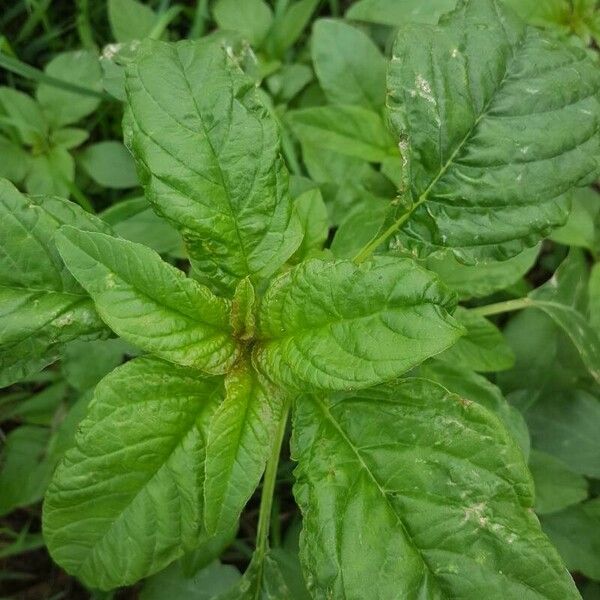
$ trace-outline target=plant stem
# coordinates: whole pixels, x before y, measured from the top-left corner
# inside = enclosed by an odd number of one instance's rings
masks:
[[[273,497],[275,486],[281,448],[286,429],[289,406],[289,402],[286,403],[278,428],[272,449],[271,455],[268,459],[264,475],[259,514],[256,545],[256,552],[257,558],[262,559],[264,556],[268,547],[268,539],[271,513],[273,502]]]
[[[534,302],[528,297],[515,299],[470,309],[471,313],[482,316],[488,316],[519,310],[533,306]]]
[[[79,37],[83,47],[93,51],[97,51],[97,47],[94,38],[90,21],[88,0],[78,0],[77,3],[78,12],[76,20],[76,24]]]
[[[197,0],[196,8],[194,14],[193,22],[187,38],[196,39],[202,36],[205,32],[209,18],[208,4],[208,0]]]

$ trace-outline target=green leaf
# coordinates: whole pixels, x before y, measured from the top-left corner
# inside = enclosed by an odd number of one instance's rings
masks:
[[[23,144],[32,145],[38,144],[48,135],[48,125],[39,105],[35,100],[23,92],[7,87],[0,87],[0,128],[4,130],[15,131]]]
[[[572,209],[566,224],[562,227],[553,231],[550,237],[553,241],[566,245],[585,248],[594,251],[596,247],[596,238],[595,225],[600,209],[600,196],[597,191],[591,188],[582,188],[574,191],[573,198]]]
[[[138,181],[134,163],[130,154],[120,142],[112,141],[105,141],[87,146],[83,152],[78,156],[78,162],[92,179],[100,185],[108,188],[123,189],[134,187],[138,185]]]
[[[579,572],[588,577],[600,581],[600,499],[596,498],[587,502],[572,506],[559,513],[543,516],[542,523],[545,531],[557,548],[570,570]]]
[[[281,392],[254,371],[249,364],[242,363],[229,373],[225,380],[225,398],[220,405],[210,423],[206,452],[205,517],[206,531],[213,533],[229,528],[237,521],[243,508],[258,485],[265,466],[282,412],[283,399]]]
[[[94,399],[76,437],[76,445],[67,454],[55,473],[46,495],[43,518],[44,537],[53,559],[68,572],[78,577],[88,586],[104,590],[133,583],[160,570],[197,544],[201,534],[205,450],[209,422],[222,393],[222,385],[218,379],[204,379],[195,371],[173,365],[154,358],[138,358],[117,369],[97,386]]]
[[[147,37],[151,32],[157,20],[157,16],[150,7],[136,0],[108,0],[107,6],[110,26],[114,39],[118,42],[128,42],[134,40],[141,40]]]
[[[535,244],[554,228],[564,223],[568,213],[568,192],[572,187],[593,181],[598,173],[600,148],[597,124],[600,113],[600,72],[584,50],[543,36],[541,32],[523,25],[496,0],[464,0],[456,11],[442,18],[438,26],[408,26],[399,31],[388,76],[388,103],[390,118],[407,165],[413,204],[409,212],[398,216],[394,226],[398,231],[389,246],[405,246],[422,256],[449,248],[462,262],[473,264],[481,261],[504,260]]]
[[[297,0],[287,7],[287,9],[280,15],[276,15],[273,25],[266,40],[266,45],[272,55],[276,57],[281,57],[298,39],[307,25],[313,13],[319,4],[319,0]]]
[[[86,130],[77,128],[67,127],[53,131],[50,135],[50,144],[58,146],[68,150],[76,147],[80,145],[88,139],[89,134]]]
[[[162,261],[159,255],[147,247],[101,233],[88,233],[71,228],[62,228],[56,239],[61,255],[71,272],[92,298],[103,321],[121,337],[140,348],[170,361],[212,373],[225,373],[239,357],[239,351],[231,333],[229,322],[229,302],[216,297],[205,287],[186,277],[183,272]]]
[[[273,20],[272,12],[267,3],[262,0],[246,0],[240,3],[236,0],[217,0],[213,8],[213,15],[216,22],[221,29],[236,31],[243,35],[253,46],[260,47],[270,28]]]
[[[296,600],[290,590],[277,560],[268,552],[264,556],[255,552],[251,563],[241,579],[232,590],[219,596],[216,600]]]
[[[115,233],[127,240],[148,246],[161,254],[168,254],[179,257],[185,256],[182,238],[174,227],[154,213],[144,197],[137,197],[119,202],[106,209],[100,216],[111,225]]]
[[[425,23],[435,25],[441,15],[453,9],[456,4],[456,0],[429,0],[425,3],[421,0],[360,0],[351,5],[346,13],[346,18],[350,19],[400,27],[405,26],[409,23]]]
[[[253,351],[253,362],[275,382],[300,389],[357,389],[395,378],[429,357],[439,353],[456,341],[463,331],[449,313],[454,310],[454,297],[430,274],[409,260],[379,258],[372,262],[357,266],[349,261],[326,262],[314,259],[303,263],[272,281],[263,298],[258,315],[258,342]]]
[[[454,314],[458,322],[465,327],[466,333],[456,344],[438,356],[439,359],[455,365],[469,368],[475,371],[483,372],[500,371],[509,369],[514,365],[515,356],[512,350],[505,340],[501,332],[491,321],[459,306]]]
[[[455,598],[474,599],[539,598],[559,600],[579,598],[578,591],[555,550],[542,533],[533,511],[533,488],[522,454],[497,418],[476,403],[463,400],[430,381],[409,379],[395,385],[367,390],[355,396],[339,394],[331,398],[305,397],[296,406],[292,447],[297,466],[294,493],[304,516],[300,553],[313,598]]]
[[[106,230],[107,226],[72,203],[55,198],[43,197],[28,198],[20,193],[7,180],[0,180],[0,387],[11,384],[53,362],[58,356],[61,344],[83,336],[96,337],[104,333],[105,329],[89,298],[66,269],[55,246],[55,236],[59,227],[65,223],[99,231]]]
[[[429,256],[425,263],[426,268],[435,272],[445,284],[457,293],[461,299],[468,299],[474,297],[483,297],[506,288],[514,284],[534,266],[540,250],[538,245],[521,252],[512,258],[499,262],[478,263],[477,265],[465,265],[458,262],[450,252],[445,253],[439,256]]]
[[[535,486],[535,509],[537,514],[545,514],[559,511],[571,505],[576,504],[587,498],[588,492],[588,485],[584,477],[573,472],[563,463],[549,454],[534,450],[529,457],[529,467],[533,477]]]
[[[0,156],[2,156],[2,160],[0,163],[0,177],[5,178],[14,183],[20,183],[24,178],[29,167],[29,155],[20,145],[0,135]]]
[[[384,105],[386,90],[386,61],[377,47],[366,34],[341,20],[327,19],[319,19],[314,23],[311,47],[314,68],[322,88],[329,102],[335,104],[359,105],[380,113]]]
[[[216,561],[190,577],[185,576],[179,563],[175,562],[163,571],[151,577],[144,582],[144,586],[140,596],[140,600],[164,600],[168,598],[179,598],[189,600],[214,600],[221,593],[225,592],[236,584],[241,578],[236,568],[230,565],[224,565]]]
[[[293,132],[303,144],[307,143],[348,156],[359,158],[371,162],[380,162],[391,156],[397,156],[397,148],[380,115],[372,110],[359,106],[341,105],[339,106],[321,106],[291,111],[285,115],[286,122],[291,128]]]
[[[573,472],[592,477],[600,478],[600,440],[598,433],[600,426],[600,400],[583,390],[571,389],[564,392],[551,392],[546,396],[532,401],[522,409],[531,434],[533,447],[549,454],[561,461]],[[514,402],[514,395],[510,394],[509,399]]]
[[[37,99],[52,125],[58,127],[74,123],[93,112],[100,105],[100,99],[92,96],[87,96],[64,90],[48,84],[40,84],[37,90]],[[64,52],[54,57],[46,66],[44,70],[47,75],[100,92],[102,90],[101,79],[102,75],[98,57],[88,50],[76,50],[78,51]]]
[[[65,379],[71,387],[80,392],[91,389],[107,374],[123,362],[124,357],[128,349],[126,343],[118,339],[100,340],[86,341],[76,340],[66,345],[61,352],[61,369]]]
[[[304,233],[301,244],[293,256],[293,261],[299,262],[309,257],[322,249],[328,237],[329,229],[329,225],[328,212],[320,191],[317,187],[306,191],[296,198],[294,202],[294,208],[297,214]]]
[[[274,118],[260,102],[254,82],[246,76],[217,43],[205,40],[168,44],[146,41],[127,71],[128,116],[125,128],[126,141],[138,163],[139,173],[149,199],[157,211],[178,227],[186,240],[191,257],[202,280],[231,291],[237,280],[249,275],[255,280],[270,276],[293,252],[301,241],[300,225],[292,217],[292,207],[288,191],[288,175],[279,152],[279,136]]]
[[[0,515],[4,515],[20,507],[26,506],[38,501],[42,498],[52,472],[53,464],[46,459],[46,451],[52,430],[46,427],[22,426],[10,432],[3,444],[3,449],[0,458],[2,465],[0,469]]]
[[[436,382],[452,393],[469,400],[478,403],[496,415],[503,423],[506,429],[520,446],[524,456],[528,456],[530,449],[530,440],[526,422],[520,412],[514,407],[509,404],[502,394],[501,390],[486,378],[467,368],[436,360],[432,360],[421,365],[418,372],[419,376]]]
[[[577,310],[574,299],[578,288],[587,276],[585,262],[580,253],[572,251],[555,272],[551,280],[530,293],[531,305],[547,314],[554,323],[564,331],[576,349],[583,363],[592,377],[600,384],[600,336],[588,322],[585,316]]]
[[[590,324],[599,336],[600,334],[600,263],[596,263],[591,270],[589,280],[588,296],[589,308],[589,320]]]
[[[25,187],[28,193],[37,195],[43,194],[69,198],[70,193],[70,183],[74,181],[75,168],[74,161],[70,153],[63,147],[58,146],[49,149],[46,153],[33,156],[29,159],[29,169],[25,179]]]

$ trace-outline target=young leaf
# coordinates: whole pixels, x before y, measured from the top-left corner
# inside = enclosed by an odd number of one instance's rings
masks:
[[[286,121],[294,133],[303,144],[307,143],[345,155],[362,159],[371,162],[380,162],[391,156],[397,156],[397,148],[380,115],[367,108],[359,106],[343,105],[345,106],[320,106],[291,111],[286,116]]]
[[[64,90],[50,84],[42,84],[38,87],[36,96],[48,119],[54,127],[58,127],[74,123],[93,112],[99,105],[101,99],[91,96],[87,96]],[[98,58],[91,52],[84,50],[60,53],[46,65],[45,72],[52,77],[83,86],[100,92],[102,88],[101,82],[102,74]]]
[[[58,359],[60,345],[82,336],[97,337],[105,332],[105,327],[94,309],[92,302],[65,267],[55,246],[55,234],[63,222],[98,231],[109,230],[106,225],[70,202],[48,197],[27,198],[6,180],[0,180],[0,387],[10,384]]]
[[[380,113],[383,108],[386,90],[386,61],[377,47],[366,34],[341,20],[327,19],[320,19],[314,24],[311,49],[314,67],[321,86],[330,104],[359,105]]]
[[[17,90],[7,87],[0,87],[0,112],[2,128],[15,131],[23,144],[31,145],[38,144],[48,134],[48,125],[39,105],[35,100],[26,94]]]
[[[390,246],[397,244],[424,255],[449,247],[462,262],[505,260],[532,245],[566,220],[568,209],[567,191],[592,180],[598,175],[600,147],[597,125],[600,114],[600,72],[584,50],[546,37],[536,29],[526,27],[497,0],[463,0],[457,10],[442,18],[438,26],[410,26],[401,30],[396,41],[388,78],[390,119],[403,148],[402,152],[409,169],[410,193],[414,202],[409,214],[399,215],[394,225],[399,231]]]
[[[75,167],[73,156],[63,147],[52,147],[47,152],[29,158],[29,169],[25,179],[25,187],[28,193],[37,195],[44,194],[68,198],[70,194],[70,183],[74,181]]]
[[[496,417],[477,404],[451,394],[430,381],[409,379],[395,385],[372,389],[353,396],[344,393],[331,398],[306,397],[296,404],[292,454],[298,462],[294,492],[303,514],[301,556],[313,598],[461,598],[466,599],[527,597],[560,600],[580,598],[575,586],[552,545],[546,540],[532,511],[533,495],[531,480],[520,450]]]
[[[466,333],[456,344],[438,356],[438,359],[448,362],[457,366],[462,366],[480,372],[500,371],[509,369],[514,365],[515,356],[512,350],[505,340],[501,332],[491,321],[459,306],[454,314],[458,322],[465,327]]]
[[[225,397],[210,423],[206,454],[205,521],[207,532],[212,533],[231,527],[237,520],[243,508],[258,484],[271,448],[278,423],[281,417],[283,400],[281,392],[253,370],[249,364],[242,363],[227,375],[225,382]]]
[[[98,385],[87,416],[80,426],[75,445],[67,454],[55,473],[46,495],[43,518],[44,534],[49,551],[57,563],[91,587],[105,589],[133,583],[161,569],[197,544],[201,534],[205,450],[209,422],[222,393],[222,382],[217,379],[204,379],[196,371],[170,364],[154,358],[138,358],[117,369]]]
[[[277,14],[273,24],[266,40],[266,45],[270,54],[276,57],[281,57],[287,49],[291,47],[298,39],[307,25],[311,16],[319,4],[319,0],[295,0],[281,15]]]
[[[293,256],[293,262],[298,262],[309,257],[312,253],[320,251],[323,247],[327,239],[329,230],[329,224],[327,208],[322,198],[321,192],[317,187],[306,191],[296,198],[294,202],[294,208],[297,214],[304,233],[301,244]]]
[[[125,128],[126,141],[138,163],[141,179],[149,199],[157,211],[178,227],[186,239],[191,257],[202,280],[231,291],[237,280],[249,275],[255,280],[271,275],[293,252],[300,242],[301,232],[297,220],[292,218],[292,207],[288,191],[288,175],[279,152],[279,136],[274,118],[261,103],[253,81],[245,75],[219,44],[209,40],[167,44],[146,40],[127,70],[127,88],[128,106]]]
[[[167,360],[215,374],[226,372],[236,361],[239,351],[231,333],[229,318],[230,303],[213,295],[207,288],[186,277],[184,273],[165,262],[152,250],[144,246],[99,233],[88,233],[71,228],[62,228],[57,237],[57,242],[61,255],[71,272],[93,299],[97,310],[104,322],[120,336],[135,345]]]
[[[418,267],[413,261],[380,258],[357,267],[349,261],[327,262],[314,259],[304,262],[273,281],[263,297],[258,316],[258,343],[254,348],[253,361],[275,382],[301,389],[357,389],[395,378],[429,357],[439,353],[455,342],[464,331],[449,314],[454,308],[454,297],[429,273]]]

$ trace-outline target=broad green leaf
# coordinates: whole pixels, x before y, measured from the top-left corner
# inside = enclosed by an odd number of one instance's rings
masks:
[[[309,395],[296,404],[292,452],[297,463],[294,494],[303,514],[301,557],[314,600],[330,598],[432,598],[498,599],[516,598],[565,600],[579,598],[578,591],[555,550],[545,537],[533,512],[533,487],[522,453],[497,418],[477,403],[465,400],[426,380],[409,379],[394,385],[366,390],[357,395],[340,394],[327,399]]]
[[[584,315],[577,310],[577,299],[584,294],[584,287],[587,276],[586,265],[580,253],[572,251],[556,271],[550,281],[531,292],[529,296],[532,306],[544,312],[568,337],[579,354],[581,360],[593,378],[600,383],[600,336],[590,324]]]
[[[39,145],[48,133],[48,125],[39,105],[34,99],[24,93],[9,87],[0,87],[0,128],[4,131],[14,131],[18,136],[21,142],[30,146]]]
[[[535,511],[539,514],[545,514],[559,511],[571,505],[576,504],[587,498],[588,492],[588,485],[584,477],[572,471],[563,463],[549,454],[535,450],[529,455],[529,467],[534,480],[535,490]]]
[[[255,551],[252,561],[240,581],[229,591],[219,596],[216,600],[296,600],[287,584],[279,564],[269,551],[264,556]]]
[[[92,298],[103,321],[121,337],[138,347],[170,361],[199,369],[212,374],[226,372],[237,360],[239,352],[229,324],[229,302],[213,295],[208,289],[189,278],[181,271],[164,262],[156,252],[144,246],[100,233],[90,233],[64,227],[56,238],[61,255],[71,272]]]
[[[283,400],[282,393],[252,369],[249,364],[241,363],[225,377],[225,398],[211,420],[206,451],[206,482],[204,490],[205,521],[207,532],[212,533],[231,527],[237,520],[243,508],[256,488],[262,475],[282,412]]]
[[[277,71],[267,79],[268,88],[275,101],[280,101],[286,103],[290,101],[294,98],[312,81],[314,77],[312,69],[307,65],[296,63],[284,65]]]
[[[157,20],[157,16],[154,12],[147,4],[134,0],[108,0],[107,4],[110,27],[114,38],[117,42],[129,42],[133,40],[141,40],[147,37],[151,32]]]
[[[587,502],[572,506],[559,513],[543,516],[542,523],[544,530],[558,549],[570,570],[579,572],[588,577],[600,581],[600,499],[596,498]]]
[[[271,26],[273,19],[272,11],[268,5],[264,0],[245,0],[242,3],[237,0],[217,0],[213,8],[213,15],[218,25],[221,29],[235,31],[241,33],[253,46],[260,47],[268,32]]]
[[[357,206],[348,213],[337,229],[331,246],[331,250],[337,258],[345,258],[350,259],[357,255],[362,248],[376,235],[387,214],[389,206],[389,199],[372,197],[369,201]]]
[[[58,381],[50,384],[40,391],[32,394],[24,399],[21,395],[17,396],[18,392],[13,395],[19,400],[11,402],[11,395],[7,394],[3,395],[1,399],[0,410],[0,420],[14,420],[25,424],[49,426],[53,425],[56,410],[65,398],[67,391],[67,385],[62,381]]]
[[[429,0],[425,2],[421,0],[360,0],[351,5],[346,13],[346,18],[386,25],[399,26],[405,26],[410,23],[421,23],[436,24],[441,15],[453,9],[456,4],[456,0]]]
[[[3,448],[0,457],[0,515],[4,515],[18,508],[37,502],[42,498],[51,474],[53,465],[46,457],[46,452],[51,433],[50,428],[25,425],[17,428],[10,432],[3,443]]]
[[[57,146],[49,149],[46,153],[33,156],[29,159],[29,168],[25,180],[25,187],[28,193],[52,195],[68,198],[70,194],[70,183],[74,181],[75,165],[72,156],[64,147]]]
[[[50,144],[53,145],[60,146],[65,149],[71,149],[80,145],[88,139],[89,134],[86,130],[72,127],[66,127],[51,132],[50,137]]]
[[[292,111],[286,114],[285,118],[294,133],[303,144],[307,143],[345,155],[362,159],[371,162],[380,162],[391,156],[397,155],[397,148],[380,115],[372,110],[360,106],[341,105],[337,106],[321,106]]]
[[[263,298],[258,315],[258,342],[253,351],[253,360],[257,366],[276,382],[301,389],[357,389],[392,379],[453,344],[463,332],[462,328],[449,314],[455,307],[454,298],[433,275],[423,270],[410,260],[380,258],[357,267],[349,261],[326,262],[314,259],[304,262],[272,281]]]
[[[549,454],[561,461],[573,472],[592,477],[600,478],[600,438],[598,434],[600,427],[600,400],[583,390],[572,389],[564,392],[550,392],[541,398],[532,400],[523,410],[531,435],[533,447]],[[510,394],[509,400],[515,401],[514,394]],[[528,401],[527,397],[520,400]],[[524,392],[519,394],[530,395]]]
[[[501,332],[491,321],[459,306],[454,314],[458,322],[465,327],[466,331],[465,335],[459,339],[456,344],[438,356],[439,359],[458,366],[462,366],[480,372],[500,371],[509,369],[514,365],[515,356],[512,350],[505,340]]]
[[[80,392],[91,389],[105,376],[123,362],[124,357],[128,350],[127,344],[123,340],[115,339],[86,341],[75,340],[64,347],[61,353],[61,370],[65,379],[71,387]]]
[[[197,544],[201,534],[205,450],[209,422],[222,393],[222,383],[216,379],[203,379],[197,372],[152,358],[138,358],[117,369],[97,386],[94,399],[76,437],[76,445],[68,452],[56,471],[46,495],[43,518],[44,536],[53,559],[68,572],[78,577],[88,586],[104,590],[133,583],[160,570]]]
[[[540,249],[539,245],[525,250],[508,260],[497,262],[478,263],[477,265],[465,265],[458,262],[451,253],[447,252],[442,255],[428,257],[425,263],[426,268],[437,273],[444,283],[453,290],[463,299],[468,299],[474,297],[483,297],[495,292],[506,288],[515,283],[533,267],[536,261]]]
[[[319,0],[297,0],[288,5],[287,9],[280,15],[276,14],[274,22],[266,41],[266,45],[270,53],[276,57],[281,57],[287,49],[291,47],[298,39],[307,25],[313,13],[319,4]]]
[[[565,31],[568,27],[573,3],[568,0],[546,0],[542,3],[537,0],[504,0],[505,5],[509,6],[513,10],[524,20],[534,25],[542,27],[550,27]]]
[[[111,206],[101,214],[102,219],[111,225],[115,233],[127,240],[148,246],[161,254],[167,254],[179,257],[185,256],[183,241],[177,230],[165,220],[154,213],[144,197],[137,197],[119,202]]]
[[[534,244],[564,222],[568,213],[568,193],[572,187],[593,181],[598,174],[600,147],[597,125],[600,114],[600,72],[584,50],[544,36],[538,30],[526,27],[497,0],[464,0],[454,12],[442,18],[438,26],[407,26],[400,31],[394,49],[388,77],[388,109],[406,166],[413,206],[396,220],[397,233],[390,241],[391,247],[404,246],[423,256],[449,248],[463,262],[473,264],[480,261],[505,260]]]
[[[214,562],[190,577],[185,576],[179,563],[175,562],[163,571],[151,577],[144,582],[144,586],[140,596],[140,600],[164,600],[168,598],[191,600],[215,600],[219,594],[227,591],[237,583],[240,577],[239,573],[236,568],[230,565],[224,565],[218,562]]]
[[[105,141],[88,146],[78,157],[78,162],[92,179],[101,186],[109,188],[121,189],[134,187],[138,185],[138,181],[134,163],[130,154],[121,143],[114,141]]]
[[[71,224],[86,229],[101,231],[107,229],[106,225],[68,201],[45,197],[26,198],[6,180],[0,180],[0,387],[11,384],[58,359],[60,345],[82,336],[97,337],[105,332],[105,327],[94,309],[92,302],[65,267],[55,246],[55,235],[61,224]]]
[[[596,263],[592,269],[590,274],[589,283],[588,299],[589,307],[589,320],[590,324],[599,336],[600,334],[600,264]]]
[[[53,85],[42,84],[38,87],[36,96],[50,123],[55,127],[71,124],[76,122],[93,112],[100,104],[99,98],[79,94],[61,89]],[[102,90],[101,79],[102,75],[98,57],[88,50],[78,50],[59,54],[48,63],[44,70],[50,76],[72,83],[98,91]]]
[[[528,456],[530,449],[530,440],[526,422],[520,412],[506,401],[500,389],[486,378],[467,368],[435,360],[427,362],[420,366],[418,372],[419,376],[437,382],[450,392],[468,400],[479,403],[488,410],[494,413],[504,424],[507,430],[519,444],[525,456]]]
[[[321,193],[317,187],[306,191],[294,200],[294,208],[298,216],[304,234],[300,245],[292,257],[294,262],[298,262],[309,257],[314,253],[320,251],[323,247],[327,239],[329,231],[329,225],[327,208],[323,201]]]
[[[582,247],[594,251],[596,247],[596,238],[595,225],[600,209],[600,194],[592,188],[583,188],[575,190],[573,196],[572,209],[568,219],[564,226],[559,228],[552,232],[550,238],[554,241],[565,245]]]
[[[14,183],[20,183],[26,175],[29,167],[30,156],[20,145],[1,135],[0,136],[0,155],[2,159],[0,162],[0,177],[5,178]]]
[[[384,105],[386,89],[386,65],[384,57],[371,39],[360,30],[340,20],[328,19],[319,19],[314,23],[311,47],[314,68],[322,89],[331,104],[359,105],[380,112]]]
[[[279,134],[273,117],[260,101],[254,84],[216,42],[205,40],[169,44],[147,41],[142,44],[134,62],[127,67],[128,114],[125,126],[126,141],[138,162],[139,174],[149,199],[157,211],[178,227],[186,240],[191,257],[202,280],[231,291],[237,280],[249,274],[255,280],[271,275],[296,249],[301,237],[299,225],[292,217],[292,207],[288,191],[288,175],[279,152]]]

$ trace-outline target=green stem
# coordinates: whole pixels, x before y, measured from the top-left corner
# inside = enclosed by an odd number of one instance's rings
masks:
[[[289,402],[287,402],[280,421],[272,449],[271,455],[268,459],[264,475],[259,514],[256,545],[256,554],[258,559],[262,559],[266,553],[268,546],[268,539],[271,514],[279,460],[281,448],[286,429],[289,406]]]
[[[76,20],[76,24],[79,37],[83,47],[89,50],[97,51],[97,47],[94,39],[89,14],[89,7],[88,0],[78,0],[77,3],[78,12]]]
[[[205,32],[209,18],[208,0],[197,0],[192,26],[187,37],[194,40],[203,36]]]
[[[180,5],[173,5],[159,16],[154,26],[147,37],[154,39],[158,39],[161,37],[168,26],[180,13],[184,8]]]
[[[533,306],[534,302],[527,297],[505,301],[470,309],[471,313],[481,316],[490,316],[513,311],[519,310]]]

